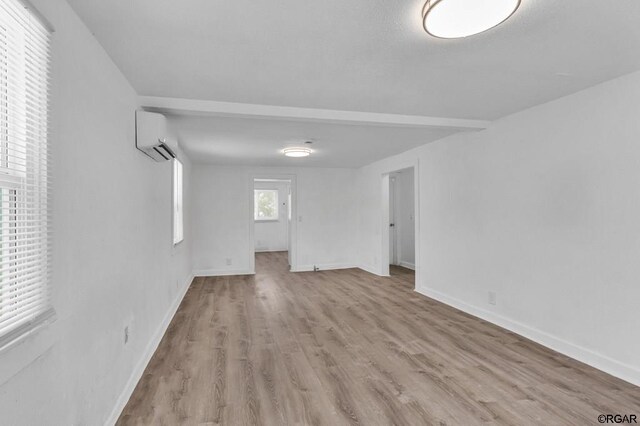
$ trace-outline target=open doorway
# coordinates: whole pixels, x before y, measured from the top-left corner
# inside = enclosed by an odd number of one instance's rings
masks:
[[[294,223],[292,219],[295,208],[295,178],[284,176],[264,177],[252,177],[251,186],[252,212],[251,216],[252,256],[254,270],[277,269],[284,272],[289,271],[294,263],[295,253],[294,240],[295,234]]]
[[[416,254],[416,192],[414,167],[391,172],[382,179],[387,186],[385,208],[388,212],[388,216],[382,225],[387,227],[388,239],[388,274],[407,282],[407,285],[415,286]]]

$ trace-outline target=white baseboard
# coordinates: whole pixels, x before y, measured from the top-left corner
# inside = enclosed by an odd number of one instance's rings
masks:
[[[513,332],[560,353],[584,363],[640,387],[640,370],[598,353],[524,324],[467,303],[432,289],[421,287],[416,287],[416,292],[463,311]]]
[[[207,270],[195,270],[193,273],[194,277],[208,277],[221,276],[244,275],[255,275],[255,271],[243,270],[228,270],[212,269]]]
[[[416,264],[407,262],[403,261],[400,261],[399,264],[399,266],[415,271],[415,265]]]
[[[316,266],[320,271],[327,270],[346,269],[355,268],[356,266],[352,264],[344,263],[335,263],[331,264],[326,264],[308,265],[304,265],[296,267],[291,269],[291,272],[305,272],[314,271],[314,266]]]
[[[379,271],[376,271],[374,267],[369,265],[359,265],[358,268],[364,271],[377,276],[382,276]]]
[[[128,381],[117,402],[104,425],[115,425],[122,411],[125,407],[157,348],[182,301],[195,276],[191,275],[179,292],[176,298],[157,329],[152,338],[147,345],[141,358],[134,368]]]

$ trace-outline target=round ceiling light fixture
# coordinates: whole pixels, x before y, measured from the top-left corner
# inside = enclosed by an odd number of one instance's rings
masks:
[[[521,0],[428,0],[425,4],[422,11],[423,25],[426,32],[435,37],[448,39],[468,37],[488,30],[500,24],[513,15],[520,5]]]
[[[284,155],[290,157],[305,157],[309,156],[312,152],[313,151],[309,148],[305,147],[288,147],[283,150]]]

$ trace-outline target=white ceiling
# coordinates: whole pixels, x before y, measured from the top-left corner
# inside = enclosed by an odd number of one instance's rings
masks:
[[[68,0],[142,97],[143,105],[170,112],[185,113],[208,113],[200,118],[189,115],[171,119],[184,148],[194,161],[219,164],[294,165],[356,167],[469,128],[484,128],[483,122],[470,120],[491,120],[640,69],[640,0],[523,0],[519,11],[507,22],[483,34],[460,40],[441,40],[426,35],[419,19],[424,0],[192,0],[170,1],[146,0]],[[303,159],[289,159],[278,153],[287,143],[315,138],[316,155]],[[388,126],[405,122],[418,123],[416,127]],[[312,121],[291,121],[296,117],[311,117]]]
[[[338,167],[359,167],[444,137],[457,131],[456,129],[447,129],[349,124],[229,117],[204,117],[184,116],[169,116],[169,125],[179,138],[182,147],[193,161],[200,163],[227,165]],[[310,139],[314,142],[310,147],[315,151],[307,158],[287,158],[280,152],[287,146],[299,146]]]
[[[170,1],[146,0],[68,0],[141,95],[161,96],[273,105],[477,119],[493,119],[564,95],[640,68],[640,0],[523,0],[519,11],[507,22],[486,33],[462,40],[441,40],[429,37],[421,28],[420,15],[423,0],[192,0]]]

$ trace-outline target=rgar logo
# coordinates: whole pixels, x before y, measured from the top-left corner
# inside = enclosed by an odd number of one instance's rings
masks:
[[[602,414],[598,416],[598,422],[602,424],[637,424],[637,415],[633,414]]]

